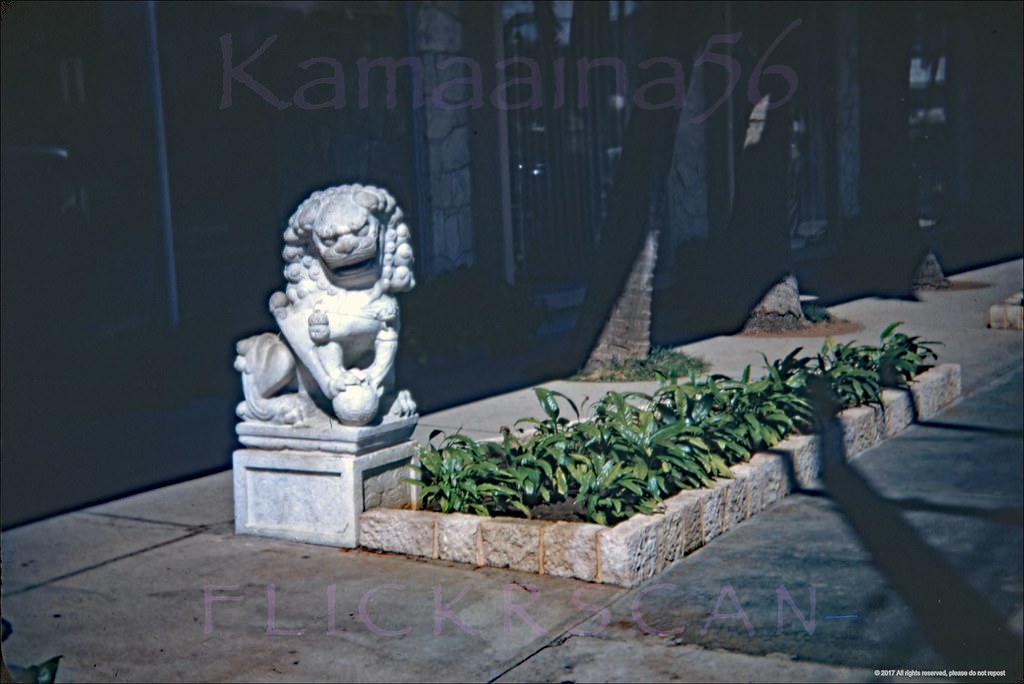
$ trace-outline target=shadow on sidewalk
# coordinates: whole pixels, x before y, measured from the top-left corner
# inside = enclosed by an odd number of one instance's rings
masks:
[[[922,540],[918,533],[902,516],[903,509],[921,508],[932,509],[935,505],[915,500],[891,501],[878,494],[861,474],[846,462],[841,426],[836,415],[837,410],[824,387],[814,387],[812,397],[822,442],[822,479],[832,499],[871,555],[875,564],[912,610],[923,634],[951,667],[961,669],[991,669],[995,663],[1000,670],[1005,663],[1007,678],[1019,682],[1024,671],[1019,637],[1009,632],[1004,619],[979,595],[941,554]],[[986,517],[999,516],[999,521],[1020,524],[1020,509],[999,511],[971,509]],[[931,425],[950,429],[999,433],[1014,432],[944,423],[932,422]]]

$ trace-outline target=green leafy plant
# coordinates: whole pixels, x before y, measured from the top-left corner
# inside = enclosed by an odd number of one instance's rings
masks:
[[[888,387],[904,387],[932,361],[937,360],[937,355],[930,345],[938,345],[942,342],[923,340],[918,336],[909,336],[896,330],[903,322],[897,322],[888,326],[882,333],[880,337],[881,346],[878,363],[879,378],[882,385]]]
[[[23,683],[30,684],[52,684],[56,679],[56,674],[59,667],[59,661],[63,656],[58,655],[42,663],[25,667],[10,664],[7,666],[11,677],[11,681],[19,684]]]
[[[730,416],[730,434],[750,453],[773,446],[790,434],[809,423],[811,412],[810,406],[798,390],[779,383],[771,374],[756,381],[750,379],[750,370],[747,366],[741,379],[736,381],[720,378],[724,391],[723,397],[725,403],[720,410]]]
[[[838,344],[830,337],[825,340],[817,359],[817,371],[827,382],[835,399],[842,408],[865,404],[876,403],[880,400],[881,385],[878,370],[879,349],[868,346],[855,346],[853,342]]]
[[[675,378],[666,379],[657,393],[654,408],[666,423],[678,422],[688,429],[680,433],[681,440],[685,441],[689,451],[703,468],[703,472],[695,474],[690,486],[707,486],[715,476],[727,476],[729,464],[743,460],[749,453],[743,442],[744,430],[737,427],[734,415],[729,412],[727,408],[731,401],[731,389],[723,383],[729,380],[723,376],[715,376],[705,381],[681,383]]]
[[[716,477],[731,477],[730,465],[748,460],[757,451],[770,448],[791,434],[809,431],[814,421],[808,395],[823,385],[841,407],[878,402],[882,386],[904,384],[936,357],[928,342],[896,332],[897,322],[881,333],[880,346],[838,344],[829,337],[815,356],[801,355],[799,348],[772,363],[765,358],[765,375],[753,380],[749,365],[738,380],[720,374],[698,380],[692,372],[688,381],[681,381],[676,369],[656,370],[660,386],[653,394],[608,392],[589,407],[588,419],[582,419],[583,409],[565,395],[542,387],[534,390],[544,418],[523,418],[514,424],[515,431],[503,427],[501,442],[479,443],[462,434],[446,435],[438,446],[433,442],[441,432],[435,431],[419,454],[419,485],[424,506],[445,512],[466,511],[481,514],[532,515],[542,507],[561,507],[599,524],[610,525],[640,512],[653,513],[660,501],[682,489],[710,486]]]
[[[626,466],[628,473],[634,478],[642,496],[649,497],[655,502],[665,493],[671,489],[675,480],[681,479],[687,466],[693,467],[692,458],[680,445],[678,439],[680,432],[687,427],[681,423],[665,424],[658,420],[655,412],[645,409],[650,400],[647,395],[610,393],[601,406],[598,421],[608,434],[611,450]],[[643,408],[632,405],[627,399],[631,397],[640,399],[645,403]]]
[[[479,443],[463,434],[444,435],[444,431],[436,430],[430,434],[427,447],[419,450],[419,464],[412,466],[421,478],[405,480],[421,489],[420,496],[425,505],[445,513],[456,512],[470,512],[487,516],[500,496],[515,497],[517,493],[503,484],[500,469],[491,443]],[[433,444],[434,437],[445,436],[439,447]]]
[[[0,657],[0,670],[2,670],[2,680],[20,683],[43,684],[52,684],[55,680],[62,655],[57,655],[44,662],[35,665],[21,666],[5,662]],[[13,630],[11,625],[5,618],[0,623],[0,641],[6,641],[11,635]]]
[[[817,304],[809,303],[801,303],[801,308],[804,316],[810,323],[826,323],[833,320],[833,316],[827,308]]]
[[[530,418],[520,419],[514,426],[530,425],[534,426],[534,433],[525,444],[515,443],[518,449],[507,449],[513,469],[511,474],[518,479],[528,472],[531,481],[543,474],[547,484],[539,484],[534,491],[523,491],[529,497],[539,497],[546,503],[550,503],[554,492],[556,500],[566,500],[570,495],[570,477],[573,466],[586,459],[580,454],[579,437],[573,427],[579,420],[579,410],[573,401],[563,394],[542,388],[535,388],[535,393],[546,416],[544,420]],[[573,422],[562,415],[558,399],[565,401],[573,411],[574,418]],[[523,503],[531,503],[529,499]]]
[[[523,447],[524,454],[519,460],[529,459],[531,465],[535,463],[550,479],[555,500],[571,502],[583,512],[587,519],[604,524],[629,517],[639,510],[651,511],[656,500],[645,494],[647,467],[643,464],[649,456],[640,445],[636,428],[643,420],[641,411],[627,399],[643,399],[644,395],[628,395],[610,392],[592,407],[593,420],[580,422],[578,409],[568,397],[539,387],[536,392],[548,419],[541,421],[529,419],[520,422],[536,424],[538,430]],[[556,398],[564,399],[576,414],[576,421],[572,422],[561,416]]]

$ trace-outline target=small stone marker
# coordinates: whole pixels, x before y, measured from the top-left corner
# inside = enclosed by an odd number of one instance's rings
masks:
[[[942,289],[949,288],[951,283],[945,276],[939,261],[934,251],[929,250],[920,263],[915,274],[913,285],[914,289]]]
[[[995,329],[1009,329],[1024,330],[1024,293],[1017,293],[1007,298],[1003,303],[991,306],[989,310],[989,327]]]
[[[415,450],[410,438],[417,422],[416,406],[408,391],[395,388],[394,365],[398,342],[399,312],[395,294],[413,289],[411,234],[393,197],[383,189],[355,184],[337,186],[313,193],[292,215],[284,232],[285,290],[273,293],[268,304],[280,330],[252,336],[237,342],[235,368],[241,373],[244,398],[235,411],[242,420],[235,429],[244,448],[234,452],[234,495],[236,532],[354,548],[359,542],[358,519],[365,507],[412,504],[412,487],[401,482]]]
[[[766,332],[771,333],[796,331],[807,327],[809,323],[803,313],[800,300],[799,286],[795,275],[789,274],[770,289],[753,309],[744,329],[748,332]]]

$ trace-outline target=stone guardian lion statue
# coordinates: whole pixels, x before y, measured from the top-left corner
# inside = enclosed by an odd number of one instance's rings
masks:
[[[413,289],[411,234],[393,197],[383,189],[355,184],[333,187],[312,193],[291,216],[284,232],[284,274],[288,285],[270,297],[269,305],[281,333],[264,333],[237,342],[235,367],[242,375],[244,398],[235,411],[242,420],[299,426],[329,418],[351,426],[366,426],[415,415],[416,407],[408,391],[395,389],[394,364],[398,342],[399,308],[393,295]]]

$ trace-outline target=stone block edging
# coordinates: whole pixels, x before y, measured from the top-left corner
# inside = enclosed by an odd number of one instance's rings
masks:
[[[797,435],[784,440],[768,451],[756,454],[748,462],[732,466],[733,479],[718,479],[712,488],[682,491],[662,502],[659,513],[651,515],[638,514],[610,528],[590,523],[558,522],[380,508],[361,513],[359,545],[371,549],[478,565],[512,569],[632,587],[798,489],[809,487],[819,478],[821,458],[820,441],[816,435]],[[926,371],[911,383],[909,390],[883,390],[880,405],[855,407],[839,413],[848,459],[903,430],[914,421],[930,418],[961,396],[962,381],[960,365],[943,364]]]

